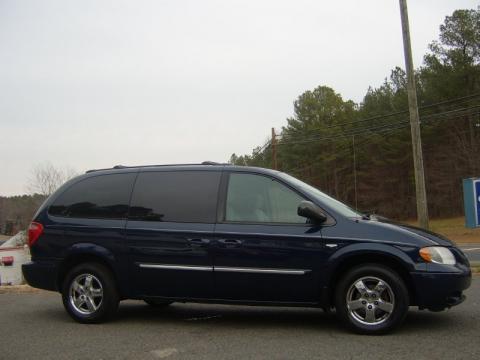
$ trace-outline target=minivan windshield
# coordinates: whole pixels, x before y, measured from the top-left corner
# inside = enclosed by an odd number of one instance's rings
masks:
[[[319,199],[321,203],[332,209],[336,212],[346,217],[358,217],[363,215],[359,212],[358,212],[341,202],[333,198],[314,187],[305,183],[298,179],[285,173],[278,173],[279,176],[293,185],[298,188],[299,188],[308,194]]]

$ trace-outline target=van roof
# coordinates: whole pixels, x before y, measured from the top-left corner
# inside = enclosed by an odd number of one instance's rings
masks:
[[[170,168],[173,170],[180,170],[178,171],[187,170],[221,170],[225,167],[228,167],[237,171],[241,171],[268,174],[272,175],[279,172],[276,170],[266,168],[251,166],[239,166],[226,163],[219,163],[208,161],[200,163],[180,164],[170,164],[148,165],[142,165],[130,166],[118,165],[111,168],[99,169],[94,169],[86,171],[86,174],[96,173],[123,172],[132,172],[139,169],[146,169],[150,170]]]
[[[100,171],[114,170],[127,169],[143,168],[158,167],[165,167],[194,166],[198,166],[202,165],[207,166],[212,166],[214,165],[219,166],[223,166],[232,165],[228,163],[221,163],[210,161],[205,161],[201,163],[196,163],[174,164],[166,164],[144,165],[127,166],[123,165],[117,165],[110,168],[95,169],[87,170],[86,173],[90,173]]]

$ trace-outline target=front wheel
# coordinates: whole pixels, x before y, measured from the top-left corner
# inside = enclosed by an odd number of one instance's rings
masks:
[[[336,312],[340,319],[355,332],[363,334],[381,334],[392,330],[403,322],[409,308],[409,294],[404,282],[396,272],[384,266],[373,264],[366,264],[354,268],[343,276],[336,289],[335,298]]]
[[[69,315],[75,320],[82,323],[96,323],[104,321],[112,317],[116,312],[119,302],[119,297],[113,275],[110,270],[101,264],[93,263],[86,263],[77,265],[67,275],[64,282],[62,292],[62,298],[64,306]]]

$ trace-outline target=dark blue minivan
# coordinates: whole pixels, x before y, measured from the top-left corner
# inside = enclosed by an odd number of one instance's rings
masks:
[[[29,228],[29,241],[33,261],[23,266],[23,273],[30,286],[61,292],[66,311],[77,321],[87,323],[104,321],[116,313],[120,299],[140,299],[153,306],[167,306],[173,302],[201,302],[258,305],[308,306],[332,309],[347,326],[360,333],[373,334],[384,333],[401,324],[410,306],[437,311],[459,304],[465,299],[463,292],[471,283],[471,271],[465,255],[448,239],[427,231],[360,213],[314,188],[284,173],[267,169],[208,163],[198,165],[118,166],[111,169],[90,171],[69,181],[47,199],[38,211]]]

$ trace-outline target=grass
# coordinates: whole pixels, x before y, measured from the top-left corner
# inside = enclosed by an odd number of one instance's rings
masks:
[[[457,218],[439,219],[430,219],[430,230],[437,233],[441,234],[459,244],[472,243],[480,243],[480,228],[470,229],[465,227],[465,221],[464,217],[455,217]],[[407,221],[407,223],[414,225],[418,225],[417,221]]]

